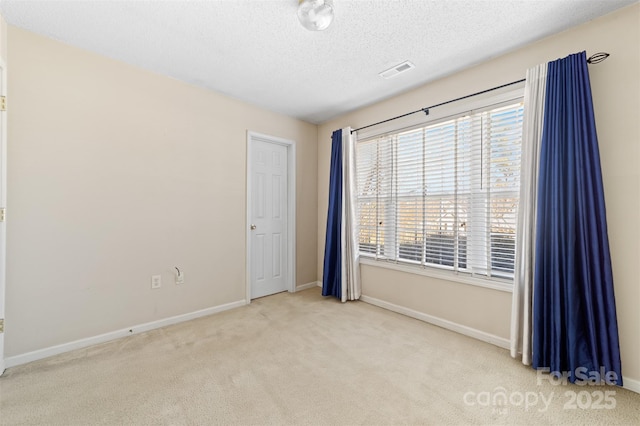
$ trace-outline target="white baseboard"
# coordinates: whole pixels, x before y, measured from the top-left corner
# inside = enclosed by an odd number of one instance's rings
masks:
[[[623,384],[624,384],[623,388],[640,394],[640,380],[637,380],[626,377],[623,376]]]
[[[318,287],[322,287],[323,285],[322,281],[318,281],[316,282]]]
[[[509,349],[510,345],[508,339],[504,338],[447,320],[417,311],[378,299],[364,295],[360,296],[361,301],[411,317],[470,337],[498,346],[502,348]]]
[[[233,302],[167,318],[138,325],[66,343],[6,358],[5,361],[5,368],[9,368],[74,350],[83,348],[124,337],[175,324],[210,315],[246,305],[246,300],[242,300]]]
[[[296,288],[296,291],[300,291],[305,290],[311,288],[313,288],[317,286],[321,286],[321,283],[317,282],[319,281],[315,281],[313,282],[308,283],[300,285],[299,284]]]

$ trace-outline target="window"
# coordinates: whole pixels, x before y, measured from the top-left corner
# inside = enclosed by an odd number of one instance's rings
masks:
[[[361,141],[357,145],[357,165],[360,254],[377,259],[451,270],[476,276],[513,279],[515,254],[515,235],[519,193],[520,159],[523,109],[522,103],[508,103],[416,128]]]

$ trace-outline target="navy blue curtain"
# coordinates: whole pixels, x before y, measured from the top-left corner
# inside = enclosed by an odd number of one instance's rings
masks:
[[[538,190],[537,220],[532,327],[532,366],[538,369],[547,369],[556,374],[569,374],[568,380],[574,383],[602,371],[615,373],[618,386],[622,384],[617,322],[599,153],[586,56],[583,52],[549,63],[548,70],[543,132],[541,144]]]
[[[332,146],[328,210],[324,259],[323,270],[323,277],[322,296],[334,296],[341,300],[341,255],[342,203],[342,130],[338,130],[332,133]]]

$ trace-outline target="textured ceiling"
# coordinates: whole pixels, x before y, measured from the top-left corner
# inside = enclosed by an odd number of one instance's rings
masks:
[[[330,28],[322,32],[308,32],[297,21],[296,11],[298,0],[130,1],[49,1],[1,0],[0,11],[8,23],[88,50],[197,85],[206,87],[253,104],[314,123],[319,123],[346,112],[391,96],[483,61],[637,1],[633,0],[423,0],[386,0],[382,1],[334,0],[335,20]],[[413,62],[417,67],[390,80],[383,80],[378,73],[406,60]]]

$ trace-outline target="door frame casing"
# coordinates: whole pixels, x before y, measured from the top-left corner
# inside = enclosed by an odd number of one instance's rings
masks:
[[[0,136],[0,208],[6,208],[7,194],[7,111],[2,111],[0,117],[2,130]],[[6,223],[6,218],[0,225],[3,229],[0,230],[0,318],[6,319]],[[0,57],[0,72],[2,76],[2,84],[0,88],[0,96],[7,96],[7,69],[6,62]],[[5,368],[4,353],[4,339],[5,333],[0,334],[0,377],[3,373]]]
[[[251,300],[251,285],[252,277],[251,273],[252,249],[252,236],[250,228],[251,221],[252,171],[252,155],[253,151],[252,146],[254,141],[259,141],[283,146],[287,148],[287,192],[288,196],[287,205],[287,291],[292,293],[296,291],[296,145],[295,141],[268,135],[252,131],[247,131],[246,196],[246,222],[245,226],[246,240],[246,304],[250,304]]]

